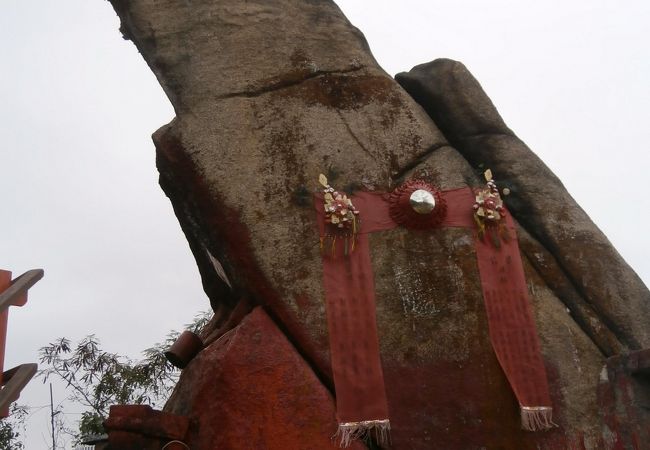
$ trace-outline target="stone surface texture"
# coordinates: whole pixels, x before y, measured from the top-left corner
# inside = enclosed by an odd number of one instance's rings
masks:
[[[551,386],[558,427],[546,433],[521,432],[518,406],[492,351],[480,287],[472,230],[446,228],[423,233],[399,229],[373,234],[370,239],[376,284],[378,328],[395,449],[622,449],[630,434],[615,424],[628,419],[624,410],[615,421],[605,418],[602,391],[602,370],[608,357],[650,346],[648,291],[553,175],[505,125],[481,88],[460,63],[438,60],[392,79],[376,64],[362,35],[330,0],[190,1],[110,0],[122,21],[122,34],[135,43],[174,105],[177,117],[154,134],[160,178],[194,254],[215,314],[213,336],[222,335],[187,366],[166,410],[193,418],[193,449],[225,448],[328,448],[334,429],[331,376],[316,223],[311,199],[322,171],[336,188],[389,191],[416,172],[444,190],[481,184],[479,164],[491,167],[496,179],[513,191],[507,202],[517,221],[526,274]],[[250,432],[248,442],[234,439],[240,426]],[[280,439],[292,439],[296,447],[288,446]]]
[[[154,410],[150,406],[142,405],[115,405],[110,408],[109,416],[104,422],[104,427],[108,435],[108,450],[156,450],[164,447],[170,450],[178,449],[177,441],[183,442],[188,432],[189,426],[189,420],[185,417]]]
[[[477,81],[460,62],[442,59],[414,67],[410,72],[398,74],[395,78],[424,108],[456,149],[474,166],[481,164],[497,173],[500,185],[510,189],[514,195],[506,197],[507,206],[522,225],[552,253],[568,280],[581,295],[583,300],[576,299],[576,309],[591,310],[615,333],[621,345],[616,350],[650,346],[650,293],[636,274],[631,270],[601,231],[597,228],[564,188],[561,182],[550,170],[504,123],[498,112]],[[544,260],[532,254],[530,259],[537,265],[544,264]]]
[[[171,413],[187,417],[192,424],[185,441],[190,448],[208,450],[269,449],[321,450],[338,448],[332,440],[332,430],[336,428],[335,412],[333,398],[283,334],[259,306],[236,327],[210,345],[194,359],[184,371],[171,399],[166,408]],[[350,448],[358,450],[364,447],[357,443]]]

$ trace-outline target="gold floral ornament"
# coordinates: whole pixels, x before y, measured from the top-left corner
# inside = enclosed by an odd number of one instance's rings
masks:
[[[478,227],[478,236],[482,241],[487,233],[495,246],[499,249],[501,240],[502,239],[507,242],[510,238],[508,231],[503,219],[506,213],[502,200],[490,169],[487,169],[484,174],[487,183],[485,188],[479,189],[476,192],[475,202],[473,206],[474,212],[474,218]],[[503,194],[507,195],[509,192],[506,187]]]
[[[349,198],[343,193],[337,191],[329,185],[326,176],[320,173],[319,181],[323,188],[323,196],[326,227],[325,236],[321,237],[321,250],[323,251],[326,246],[330,248],[332,255],[335,254],[337,239],[343,242],[345,256],[354,250],[356,237],[359,227],[359,212],[354,206]]]

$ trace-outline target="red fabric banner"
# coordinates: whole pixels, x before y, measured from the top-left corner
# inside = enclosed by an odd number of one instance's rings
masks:
[[[326,296],[326,304],[330,336],[330,346],[331,360],[337,399],[337,413],[340,424],[373,420],[384,420],[388,418],[388,410],[384,387],[383,374],[380,361],[375,312],[375,297],[374,280],[371,265],[367,234],[359,234],[355,250],[347,257],[343,255],[343,246],[339,245],[333,257],[329,255],[323,259],[323,273]]]
[[[388,422],[388,410],[380,358],[376,324],[374,281],[367,234],[394,228],[398,226],[391,218],[389,212],[388,194],[375,192],[359,192],[352,197],[352,202],[360,213],[360,226],[354,250],[345,256],[342,243],[323,252],[323,276],[330,340],[331,361],[336,391],[338,420],[343,431],[342,445],[349,443],[349,439],[361,435],[380,422]],[[507,225],[513,238],[498,249],[490,242],[476,239],[477,258],[489,325],[490,338],[497,357],[522,407],[522,421],[526,429],[541,429],[550,427],[550,401],[545,369],[541,358],[539,342],[529,302],[524,274],[512,219],[506,214]],[[472,206],[476,197],[470,187],[441,192],[447,206],[447,213],[440,226],[475,228]],[[317,196],[315,203],[321,237],[325,236],[325,215],[321,196]],[[352,436],[346,434],[346,425],[353,429]],[[524,411],[532,412],[524,417]]]
[[[531,306],[513,220],[509,213],[504,218],[511,240],[501,240],[500,248],[496,248],[490,239],[476,240],[476,250],[482,289],[488,321],[490,339],[497,358],[520,404],[523,428],[530,431],[549,428],[553,425],[551,413],[551,403],[546,373],[542,358],[539,340]]]
[[[388,200],[389,194],[378,192],[357,192],[352,198],[353,203],[360,212],[360,220],[361,224],[359,234],[364,234],[393,229],[399,225],[390,217]],[[447,205],[447,213],[440,227],[461,227],[470,228],[475,226],[473,218],[472,205],[474,201],[474,195],[470,187],[440,192]],[[323,208],[322,196],[316,195],[315,206],[318,217],[318,223],[321,237],[325,235],[325,214]]]

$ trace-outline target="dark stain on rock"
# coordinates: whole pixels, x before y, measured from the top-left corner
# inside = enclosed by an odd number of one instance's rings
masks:
[[[354,195],[354,193],[362,189],[362,185],[360,183],[356,182],[350,182],[343,187],[343,192],[344,192],[349,196]]]
[[[306,105],[319,105],[342,110],[355,109],[373,102],[386,103],[396,106],[401,103],[393,82],[389,77],[374,75],[351,75],[327,73],[320,76],[311,78],[291,89],[280,92],[274,92],[275,95],[300,98]]]
[[[340,176],[341,175],[341,171],[335,166],[334,165],[330,165],[327,169],[326,174],[325,174],[327,178],[330,185],[330,186],[334,185]]]
[[[283,123],[291,124],[284,127],[275,128],[271,131],[269,136],[263,149],[266,159],[271,167],[270,171],[283,180],[284,186],[284,192],[273,192],[269,189],[265,190],[266,201],[271,201],[272,198],[284,198],[296,190],[296,182],[303,187],[306,183],[304,174],[302,161],[298,160],[305,142],[305,136],[298,120],[282,120]],[[277,111],[277,115],[284,115],[283,111]]]
[[[390,176],[392,178],[399,174],[401,170],[398,156],[390,149],[388,150],[389,156],[388,154],[389,158]]]
[[[308,64],[310,60],[306,54],[303,49],[298,48],[292,53],[290,57],[290,61],[293,67],[297,69],[304,69],[307,64]]]
[[[384,108],[380,112],[381,117],[380,122],[382,129],[389,129],[394,127],[397,121],[396,115],[393,109]]]
[[[302,185],[295,189],[292,195],[292,202],[296,205],[300,207],[309,207],[312,203],[312,193],[303,185]]]
[[[218,193],[207,185],[204,177],[184,147],[172,124],[160,128],[153,136],[157,151],[156,160],[161,176],[161,185],[173,204],[178,218],[184,226],[185,235],[201,236],[208,249],[222,264],[233,286],[233,291],[207,289],[214,285],[225,285],[216,275],[206,255],[196,247],[192,248],[200,270],[206,292],[214,310],[222,302],[244,297],[252,299],[253,303],[265,306],[268,314],[314,370],[326,387],[333,389],[329,377],[329,362],[318,357],[320,352],[310,345],[311,340],[295,316],[261,270],[253,252],[250,231],[241,219],[239,211],[228,206],[222,201]],[[191,203],[191,218],[181,217],[182,212],[176,209],[176,205],[186,204]]]

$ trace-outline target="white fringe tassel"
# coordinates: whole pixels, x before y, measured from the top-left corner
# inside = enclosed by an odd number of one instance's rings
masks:
[[[522,427],[524,430],[531,431],[536,431],[547,430],[559,426],[552,421],[552,407],[532,407],[520,406]]]
[[[355,422],[340,423],[337,432],[333,437],[333,440],[340,439],[340,447],[347,448],[355,440],[370,437],[374,434],[377,443],[381,445],[388,443],[390,439],[390,422],[387,418],[382,420],[375,420]]]

